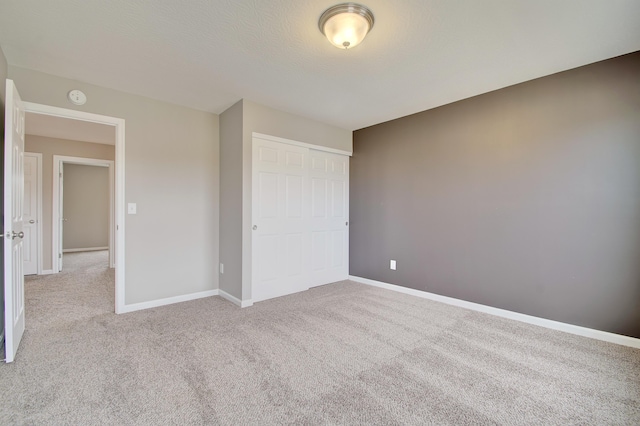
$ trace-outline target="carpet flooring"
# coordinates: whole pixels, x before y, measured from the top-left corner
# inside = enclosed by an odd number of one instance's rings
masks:
[[[26,284],[27,328],[14,364],[0,364],[0,425],[11,424],[225,424],[269,425],[274,424],[457,424],[640,424],[640,350],[566,334],[347,281],[315,288],[306,292],[261,303],[242,310],[217,296],[118,316],[113,313],[113,273],[107,267],[106,252],[65,254],[65,271],[57,275],[28,278]]]

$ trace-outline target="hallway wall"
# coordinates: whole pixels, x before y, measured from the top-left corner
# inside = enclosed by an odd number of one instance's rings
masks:
[[[104,247],[109,247],[110,201],[109,168],[105,167],[76,164],[64,164],[63,200],[63,216],[65,220],[63,230],[63,250],[77,250]]]
[[[43,182],[43,195],[42,199],[43,221],[43,270],[52,270],[52,218],[53,176],[53,155],[61,155],[88,158],[92,158],[108,160],[114,160],[115,156],[115,146],[111,145],[65,140],[32,135],[27,135],[25,143],[25,152],[43,153],[43,168],[42,172]]]

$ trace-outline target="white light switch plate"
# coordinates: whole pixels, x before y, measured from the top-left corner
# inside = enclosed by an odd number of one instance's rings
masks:
[[[128,214],[137,214],[137,204],[135,203],[128,203]]]
[[[390,260],[390,269],[392,270],[396,270],[396,260]]]

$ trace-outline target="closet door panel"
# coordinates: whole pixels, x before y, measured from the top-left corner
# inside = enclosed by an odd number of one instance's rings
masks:
[[[255,302],[309,289],[309,268],[310,234],[308,229],[309,203],[307,192],[308,160],[308,149],[266,140],[254,139],[253,154],[253,183],[252,266],[252,297]]]
[[[311,252],[311,259],[313,266],[311,273],[311,287],[347,279],[348,273],[348,157],[319,151],[311,150],[310,155],[312,167],[309,169],[311,185],[312,215],[310,219],[310,225],[313,236],[313,242]]]

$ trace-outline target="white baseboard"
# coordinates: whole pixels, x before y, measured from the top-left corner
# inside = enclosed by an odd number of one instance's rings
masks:
[[[54,274],[54,273],[53,269],[50,269],[46,270],[42,270],[40,274],[38,275],[47,275]]]
[[[97,247],[81,248],[67,249],[63,249],[63,253],[81,252],[92,251],[98,251],[107,250],[110,248],[107,246],[103,247]]]
[[[124,305],[118,314],[127,313],[147,309],[193,300],[203,298],[214,296],[218,295],[218,289],[200,292],[161,299],[138,303],[125,305]]]
[[[229,301],[242,308],[249,307],[253,305],[253,301],[251,299],[247,300],[242,300],[242,301],[234,296],[222,290],[219,290],[219,296]]]
[[[547,328],[604,341],[640,349],[640,339],[627,336],[555,321],[475,303],[427,292],[355,276],[349,276],[349,280],[373,286],[403,293],[451,305],[510,319]]]

